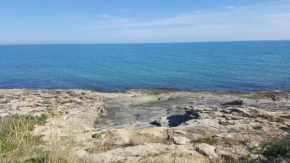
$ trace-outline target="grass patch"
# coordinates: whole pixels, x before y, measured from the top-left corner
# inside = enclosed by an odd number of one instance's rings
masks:
[[[100,133],[96,133],[92,135],[92,138],[97,139],[101,138],[101,134]]]
[[[246,96],[247,97],[251,99],[257,99],[268,98],[273,99],[278,95],[280,95],[276,92],[255,92],[253,93],[252,93]]]
[[[255,92],[253,93],[249,95],[248,94],[248,98],[258,99],[262,98],[266,98],[267,97],[267,93],[265,92]]]
[[[69,103],[73,103],[72,102],[71,100],[66,100],[68,101],[62,101],[61,104],[64,105]]]
[[[29,154],[35,153],[36,147],[37,145],[41,143],[40,137],[36,137],[31,134],[31,131],[33,131],[35,125],[43,125],[47,119],[47,115],[45,114],[44,114],[40,116],[32,116],[18,115],[14,114],[16,115],[10,115],[3,118],[1,118],[0,127],[0,162],[5,159],[8,159],[17,157],[21,157],[25,156]]]
[[[272,141],[268,143],[267,142],[263,145],[268,147],[261,153],[265,156],[270,157],[275,157],[282,156],[288,158],[290,157],[290,152],[289,154],[290,146],[290,137],[286,138],[278,139]]]
[[[199,138],[196,140],[192,140],[192,142],[199,143],[205,143],[211,145],[213,145],[218,143],[218,139],[216,138],[208,137],[210,138]]]
[[[45,163],[46,161],[46,157],[33,157],[31,158],[30,158],[24,161],[24,163]]]
[[[255,125],[257,126],[253,126],[253,130],[254,129],[258,130],[263,128],[263,126],[261,125]]]
[[[273,122],[281,122],[281,123],[285,122],[285,119],[280,117],[276,118],[274,116],[266,114],[255,114],[257,115],[252,115],[250,116],[251,118],[255,118],[259,117],[270,121]]]
[[[270,115],[266,114],[256,114],[258,115],[254,115],[254,117],[258,117],[269,120],[273,119],[274,117]]]
[[[125,145],[128,147],[132,147],[140,145],[137,143],[131,142]]]
[[[280,118],[275,118],[270,121],[275,122],[281,122],[282,123],[286,121],[284,120],[286,119],[282,118],[278,117]]]
[[[59,141],[53,138],[48,142],[49,146],[45,146],[48,148],[43,148],[40,146],[45,145],[41,138],[32,134],[35,125],[44,125],[48,117],[45,113],[40,116],[22,115],[16,115],[16,114],[0,118],[0,162],[3,163],[79,163],[84,162],[74,155],[72,148],[73,144],[73,139],[70,139]]]
[[[226,126],[234,125],[234,123],[223,122],[222,124],[221,122],[221,125]]]
[[[161,101],[161,97],[156,98],[155,100],[151,100],[143,102],[138,103],[137,105],[142,105],[152,103],[160,102]]]
[[[268,144],[267,141],[263,140],[261,141],[260,142],[260,146],[266,146]]]
[[[6,90],[0,90],[0,93],[4,93],[8,91]]]

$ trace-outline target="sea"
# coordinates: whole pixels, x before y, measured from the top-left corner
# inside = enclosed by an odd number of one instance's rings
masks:
[[[208,91],[230,91],[241,92],[275,90],[290,90],[290,41],[243,41],[239,42],[212,42],[190,43],[163,43],[141,44],[73,44],[51,45],[0,45],[0,89],[26,88],[29,89],[82,89],[108,91],[122,91],[131,89],[152,88],[164,88],[185,90]]]

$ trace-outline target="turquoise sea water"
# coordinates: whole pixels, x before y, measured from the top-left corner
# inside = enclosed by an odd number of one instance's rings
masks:
[[[263,41],[259,42],[224,42],[190,43],[150,44],[108,44],[86,45],[6,45],[0,46],[0,89],[12,88],[53,89],[59,88],[64,89],[72,88],[89,89],[97,89],[107,91],[117,91],[135,88],[171,88],[193,90],[220,90],[243,91],[266,90],[283,90],[290,89],[290,41]]]

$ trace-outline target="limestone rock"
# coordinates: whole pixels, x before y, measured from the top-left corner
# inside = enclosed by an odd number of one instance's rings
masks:
[[[194,148],[181,145],[166,145],[157,143],[151,144],[153,143],[149,143],[145,145],[132,146],[134,147],[120,148],[115,149],[105,152],[101,153],[91,154],[89,158],[90,158],[91,162],[102,162],[107,163],[112,162],[116,162],[135,163],[140,162],[144,163],[153,162],[172,162],[175,160],[183,160],[177,162],[193,163],[208,162],[208,159],[202,155],[192,149]]]
[[[219,156],[216,152],[216,148],[213,146],[203,143],[198,145],[197,146],[196,148],[197,152],[198,152],[204,155],[210,159],[214,159],[219,157]]]
[[[169,125],[169,121],[166,116],[160,118],[159,119],[152,122],[150,123],[153,125],[164,127],[168,127]]]
[[[235,101],[227,102],[220,105],[224,106],[240,106],[245,105],[244,101],[240,100],[233,100]]]
[[[174,136],[173,139],[175,144],[180,145],[184,145],[190,142],[190,140],[188,138],[179,136]]]
[[[202,105],[199,105],[195,106],[187,106],[184,108],[186,112],[186,119],[188,120],[193,119],[197,119],[197,118],[201,119],[206,118],[210,118],[211,116],[207,113],[215,111],[214,110],[214,109],[208,106]]]

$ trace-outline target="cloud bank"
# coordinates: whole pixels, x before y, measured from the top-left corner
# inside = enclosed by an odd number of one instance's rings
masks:
[[[266,3],[257,5],[240,7],[226,6],[225,9],[217,12],[204,12],[182,13],[174,16],[161,19],[156,19],[144,21],[136,19],[126,19],[126,22],[122,21],[124,18],[113,17],[110,21],[106,20],[97,21],[94,25],[87,27],[92,31],[97,31],[105,29],[110,31],[106,38],[103,38],[108,42],[114,42],[118,43],[127,42],[179,42],[204,41],[226,41],[249,40],[285,40],[290,39],[290,5],[289,1],[281,1],[278,3]]]

